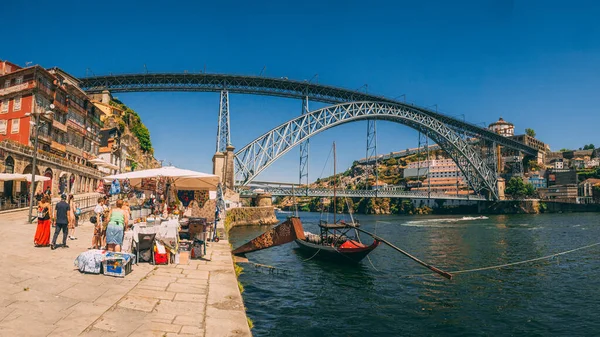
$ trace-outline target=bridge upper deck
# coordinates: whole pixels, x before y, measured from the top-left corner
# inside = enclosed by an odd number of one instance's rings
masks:
[[[532,155],[537,155],[537,150],[520,142],[503,137],[486,129],[437,112],[433,110],[385,97],[347,89],[302,81],[290,80],[286,78],[271,78],[265,77],[221,74],[159,73],[144,73],[140,74],[131,74],[100,76],[82,78],[80,84],[81,88],[90,93],[99,93],[106,89],[112,92],[172,91],[187,91],[216,92],[224,90],[234,93],[265,95],[295,98],[303,98],[307,96],[310,100],[334,104],[339,103],[362,101],[372,101],[392,103],[427,114],[452,127],[473,137],[479,137],[496,142],[501,145]]]

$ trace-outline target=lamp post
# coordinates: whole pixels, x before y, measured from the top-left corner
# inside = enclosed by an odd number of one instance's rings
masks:
[[[36,112],[26,113],[25,116],[33,116],[34,120],[32,124],[35,129],[34,140],[34,148],[32,162],[32,170],[31,174],[32,176],[31,180],[30,193],[30,200],[29,209],[28,222],[32,222],[33,218],[32,216],[34,199],[35,187],[35,177],[37,157],[38,146],[39,128],[43,125],[40,119],[41,115],[47,116],[51,116],[55,107],[54,104],[50,104],[49,109],[51,109],[44,112]]]

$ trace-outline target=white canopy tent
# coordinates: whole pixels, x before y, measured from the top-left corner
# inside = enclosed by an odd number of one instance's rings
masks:
[[[118,170],[120,168],[116,165],[111,163],[109,163],[99,158],[95,158],[88,161],[90,163],[97,166],[106,167],[110,169]]]
[[[31,174],[25,174],[5,173],[0,173],[0,181],[26,181],[31,182]],[[37,182],[41,182],[51,180],[51,178],[45,176],[37,175],[35,177],[35,181]]]
[[[119,180],[128,179],[133,187],[138,187],[141,185],[142,179],[157,178],[161,177],[170,178],[176,189],[181,190],[203,190],[216,191],[220,181],[219,177],[215,175],[168,166],[159,168],[130,172],[103,177],[105,182],[111,182],[117,179]]]

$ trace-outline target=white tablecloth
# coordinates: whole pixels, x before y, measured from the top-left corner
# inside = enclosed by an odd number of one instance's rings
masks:
[[[140,223],[134,224],[132,229],[125,232],[123,247],[123,252],[130,252],[133,241],[138,242],[139,234],[156,234],[156,240],[162,241],[167,246],[172,249],[177,249],[178,232],[179,228],[179,223],[177,219],[163,221],[160,225],[154,226],[147,226],[146,223]]]

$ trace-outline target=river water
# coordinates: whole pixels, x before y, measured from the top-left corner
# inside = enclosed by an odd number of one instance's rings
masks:
[[[260,336],[469,336],[496,335],[533,336],[600,336],[600,245],[537,262],[484,271],[456,274],[453,280],[431,275],[417,276],[429,271],[385,245],[379,247],[357,266],[341,266],[314,259],[300,253],[294,242],[281,246],[248,254],[250,261],[275,267],[275,272],[245,264],[240,280],[245,289],[243,296],[248,315],[254,322],[253,335]],[[362,228],[372,231],[432,265],[448,271],[464,270],[532,259],[600,242],[600,215],[591,213],[519,215],[491,216],[487,219],[461,220],[462,216],[384,216],[358,215]],[[234,228],[230,235],[234,248],[264,231],[266,227]],[[300,213],[305,229],[315,232],[320,215],[315,213]],[[367,236],[362,241],[371,242]]]

